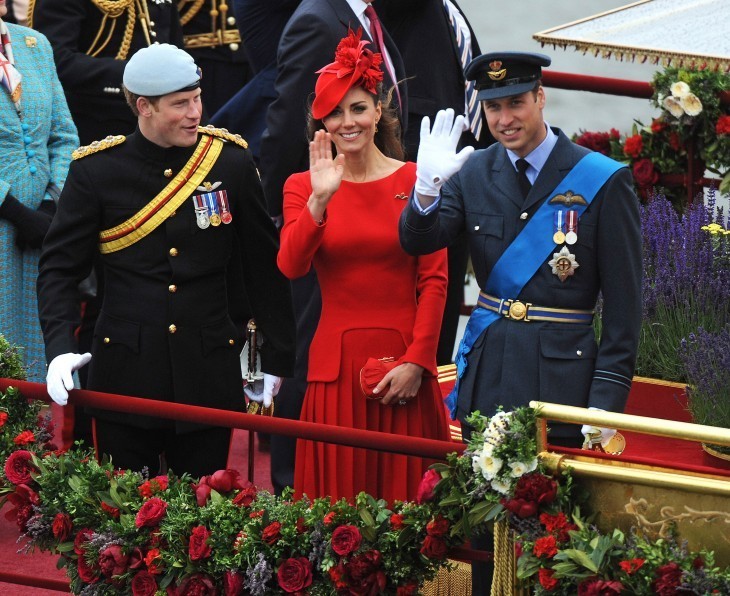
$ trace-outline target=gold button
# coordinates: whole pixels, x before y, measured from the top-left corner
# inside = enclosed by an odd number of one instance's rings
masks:
[[[173,173],[172,171],[173,170],[168,168],[164,170],[164,176],[169,178],[170,177],[171,177]]]
[[[526,220],[528,216],[529,215],[525,212],[523,212],[522,214],[521,212],[520,219],[522,220]]]
[[[109,344],[110,342],[110,338],[108,337],[104,337],[103,341],[105,344]]]
[[[168,328],[169,333],[173,334],[176,333],[177,329],[176,325],[175,324],[171,324]]]
[[[234,345],[235,343],[234,339],[229,339],[228,341],[229,345]]]
[[[175,293],[177,290],[177,286],[174,284],[170,284],[172,285],[169,285],[168,289],[170,293]]]
[[[178,250],[174,247],[169,250],[169,255],[173,257],[176,257],[178,254]]]

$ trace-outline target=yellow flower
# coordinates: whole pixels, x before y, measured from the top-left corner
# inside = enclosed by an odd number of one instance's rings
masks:
[[[684,111],[690,116],[697,116],[702,112],[703,108],[702,104],[700,100],[697,96],[692,93],[688,93],[688,94],[681,98],[679,102]]]
[[[670,88],[671,94],[677,98],[681,99],[690,93],[690,88],[688,84],[681,81],[679,81],[672,84]]]

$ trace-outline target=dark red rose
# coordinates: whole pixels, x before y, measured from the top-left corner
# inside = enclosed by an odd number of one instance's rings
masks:
[[[548,536],[540,537],[535,542],[533,549],[533,553],[538,557],[552,558],[558,553],[556,537],[552,535]]]
[[[437,517],[429,522],[426,527],[426,531],[428,535],[439,537],[446,535],[449,529],[449,522],[439,514]]]
[[[439,537],[427,535],[420,550],[421,553],[428,558],[433,559],[441,560],[445,558],[448,551],[448,547],[445,541]]]
[[[538,513],[538,507],[537,502],[527,501],[523,499],[514,498],[509,500],[505,499],[501,499],[501,504],[512,513],[521,518],[525,518],[533,516]]]
[[[54,518],[52,525],[52,531],[55,538],[60,542],[66,541],[70,534],[73,526],[71,519],[67,514],[58,512]]]
[[[636,161],[633,166],[633,175],[636,182],[639,186],[646,187],[654,185],[659,179],[659,174],[656,170],[652,161],[648,158],[644,158]]]
[[[307,558],[303,557],[286,559],[280,566],[277,573],[277,578],[279,586],[287,593],[292,593],[299,592],[310,586],[312,582],[311,563]]]
[[[593,578],[595,579],[585,579],[578,587],[578,596],[618,596],[623,593],[624,587],[620,581],[608,581],[600,580]]]
[[[207,477],[207,484],[213,489],[220,493],[227,493],[233,490],[241,490],[245,486],[241,483],[239,471],[232,469],[227,469],[225,470],[219,470]]]
[[[85,551],[85,545],[90,539],[93,533],[93,530],[89,528],[85,528],[78,531],[76,535],[74,541],[74,552],[78,555],[82,555]]]
[[[211,548],[207,543],[208,538],[211,536],[211,532],[204,526],[200,525],[192,529],[191,535],[189,541],[189,546],[188,551],[191,560],[195,561],[207,558],[211,555]]]
[[[344,525],[336,528],[333,532],[331,542],[333,551],[340,556],[345,556],[357,550],[361,543],[362,537],[357,527],[350,525]]]
[[[644,565],[645,559],[635,558],[625,561],[619,562],[619,565],[623,571],[629,575],[631,575],[640,569]]]
[[[430,501],[434,498],[434,492],[437,484],[441,481],[441,477],[440,473],[433,469],[429,469],[425,473],[418,487],[416,499],[419,504]]]
[[[387,581],[386,575],[382,569],[382,560],[380,552],[376,550],[371,550],[355,556],[350,561],[345,567],[350,594],[356,596],[375,596],[385,589]]]
[[[515,490],[514,497],[509,500],[503,499],[501,502],[508,510],[519,517],[524,518],[537,514],[540,505],[545,505],[554,501],[557,495],[557,483],[551,478],[539,473],[534,473],[521,476],[516,485]]]
[[[18,434],[14,439],[14,443],[17,445],[24,445],[35,442],[35,436],[33,432],[29,430],[25,430]]]
[[[720,116],[716,124],[716,132],[718,135],[725,134],[730,134],[730,115],[724,115]]]
[[[557,588],[559,584],[559,580],[553,577],[555,572],[551,569],[540,568],[538,572],[538,579],[541,586],[547,591],[553,591]]]
[[[144,567],[144,553],[138,546],[132,549],[129,555],[129,568],[133,570],[140,569]]]
[[[592,150],[606,155],[610,155],[610,137],[609,133],[585,132],[575,139],[576,144],[586,147]]]
[[[240,491],[233,499],[233,503],[239,506],[248,507],[252,504],[255,499],[257,495],[257,490],[254,485],[247,481],[244,486]]]
[[[347,575],[343,564],[341,563],[333,567],[328,570],[328,574],[330,579],[334,585],[339,594],[339,592],[347,589],[347,584],[346,579]]]
[[[398,586],[397,589],[396,596],[418,596],[418,583],[414,582]]]
[[[271,546],[279,540],[280,536],[281,522],[275,521],[268,525],[262,532],[262,540],[267,544]]]
[[[634,158],[638,158],[640,154],[643,149],[643,141],[640,133],[629,137],[625,140],[624,149],[624,153],[628,156]]]
[[[677,563],[673,562],[656,569],[655,573],[658,577],[651,583],[655,593],[661,596],[674,596],[677,592],[677,588],[681,583],[682,571]]]
[[[228,570],[223,577],[224,596],[239,596],[243,594],[243,590],[244,578],[242,574],[238,572]]]
[[[9,521],[15,520],[19,529],[24,532],[27,530],[27,524],[33,513],[32,506],[40,504],[40,499],[37,493],[24,484],[16,485],[15,492],[8,495],[7,499],[11,506],[5,513],[5,518]]]
[[[154,596],[158,589],[157,583],[155,577],[147,571],[143,570],[135,574],[131,582],[131,587],[133,596]]]
[[[99,553],[98,565],[103,575],[108,578],[125,573],[128,567],[128,555],[124,554],[121,547],[118,545],[114,544],[109,546]]]
[[[177,588],[176,596],[217,596],[217,590],[213,581],[209,576],[201,573],[196,573],[184,579]]]
[[[81,554],[77,560],[77,571],[80,579],[87,584],[92,584],[98,582],[100,578],[98,567],[90,565],[86,560],[85,555]]]
[[[307,532],[307,527],[305,521],[303,517],[299,517],[297,520],[296,525],[297,533],[299,534],[303,534]]]
[[[5,463],[4,469],[6,477],[14,485],[27,484],[31,481],[31,472],[38,470],[32,463],[32,454],[26,450],[17,450],[10,454]]]
[[[405,527],[404,520],[404,516],[399,514],[392,514],[390,518],[390,522],[392,530],[401,530]]]
[[[136,527],[140,528],[145,527],[156,527],[164,517],[166,513],[167,503],[161,499],[156,497],[153,497],[144,503],[141,507],[136,516],[135,523]]]
[[[670,146],[674,151],[678,151],[682,148],[682,144],[679,135],[675,132],[671,132],[669,136],[669,142]]]
[[[702,556],[703,555],[698,555],[693,559],[692,564],[693,569],[701,569],[705,566],[705,562]]]
[[[205,506],[210,496],[212,488],[206,483],[201,480],[201,482],[197,484],[193,484],[193,488],[195,493],[197,503],[199,507]]]

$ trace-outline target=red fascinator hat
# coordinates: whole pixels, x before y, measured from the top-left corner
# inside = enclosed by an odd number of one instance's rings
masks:
[[[316,72],[319,76],[315,86],[315,97],[312,107],[312,114],[314,118],[320,120],[327,116],[335,108],[350,89],[356,86],[361,86],[371,93],[377,93],[377,83],[383,79],[383,73],[380,68],[382,57],[380,53],[375,53],[365,47],[369,42],[361,40],[362,28],[358,28],[357,34],[350,29],[348,35],[340,41],[335,53],[335,61]]]

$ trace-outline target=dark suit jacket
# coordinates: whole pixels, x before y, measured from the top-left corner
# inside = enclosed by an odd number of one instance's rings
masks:
[[[277,97],[268,110],[266,122],[267,129],[262,138],[260,164],[264,189],[272,217],[282,213],[283,187],[286,180],[291,174],[308,169],[308,144],[306,132],[306,118],[308,102],[313,92],[317,76],[316,71],[333,61],[336,48],[340,40],[347,35],[348,26],[355,30],[362,25],[345,0],[303,0],[286,25],[278,48],[276,88]],[[394,63],[397,79],[404,79],[405,72],[399,52],[389,35],[383,31],[386,46]],[[407,124],[407,91],[401,87],[400,92],[403,105],[403,118],[404,130]],[[388,88],[393,84],[384,68],[384,88]],[[369,38],[369,32],[365,31],[362,38]]]
[[[518,296],[499,296],[506,299],[513,298],[539,306],[570,309],[594,309],[599,292],[603,295],[601,342],[597,347],[592,325],[498,319],[475,341],[459,391],[457,416],[461,419],[474,409],[489,417],[502,404],[507,411],[535,400],[616,411],[623,411],[634,369],[641,319],[641,236],[638,204],[629,170],[623,167],[608,180],[580,219],[577,243],[569,247],[580,267],[562,283],[548,264],[552,251]],[[423,217],[411,203],[400,221],[401,243],[410,254],[424,254],[448,245],[456,235],[466,231],[477,281],[482,289],[497,260],[559,183],[588,150],[574,144],[556,128],[559,138],[525,202],[520,194],[515,171],[504,148],[499,143],[473,154],[461,170],[442,187],[440,207]],[[574,432],[551,424],[558,436]]]
[[[111,134],[129,134],[135,130],[136,119],[126,104],[121,88],[126,60],[115,60],[121,45],[127,16],[119,17],[112,36],[105,48],[94,57],[86,54],[97,34],[102,23],[103,13],[89,0],[37,0],[33,14],[33,27],[46,35],[52,45],[59,78],[63,86],[71,113],[78,130],[81,144],[85,145]],[[155,41],[173,44],[183,48],[183,35],[175,3],[159,3],[147,1],[151,19],[154,23]],[[139,49],[148,45],[138,22],[135,26],[127,59]]]
[[[241,410],[244,405],[239,358],[246,322],[242,307],[248,294],[252,313],[265,340],[261,353],[263,371],[280,376],[291,375],[294,361],[294,326],[289,284],[275,265],[279,239],[267,212],[260,182],[249,151],[228,142],[205,179],[227,193],[233,219],[230,224],[198,228],[192,195],[154,231],[127,248],[101,256],[105,282],[104,299],[92,342],[88,389],[217,408]],[[93,255],[98,253],[98,233],[125,221],[153,199],[172,179],[163,175],[167,168],[178,174],[192,154],[196,146],[164,149],[152,143],[137,131],[119,145],[73,161],[41,258],[38,281],[39,311],[49,361],[59,354],[77,351],[74,335],[79,316],[75,285],[90,271]],[[148,428],[161,424],[157,419],[100,411],[95,415],[126,424]],[[235,297],[231,295],[230,279],[245,282]],[[190,430],[190,423],[177,423],[179,430]]]
[[[444,8],[442,0],[374,0],[373,5],[400,51],[406,69],[408,96],[408,119],[410,124],[405,136],[405,144],[409,159],[415,161],[420,137],[420,123],[424,116],[429,116],[432,122],[438,110],[452,108],[458,114],[464,112],[465,79],[454,32]],[[493,141],[484,120],[480,141],[476,141],[470,130],[462,135],[461,146],[469,145],[479,148],[487,147]],[[462,11],[471,33],[472,56],[476,57],[481,53],[475,34]]]

